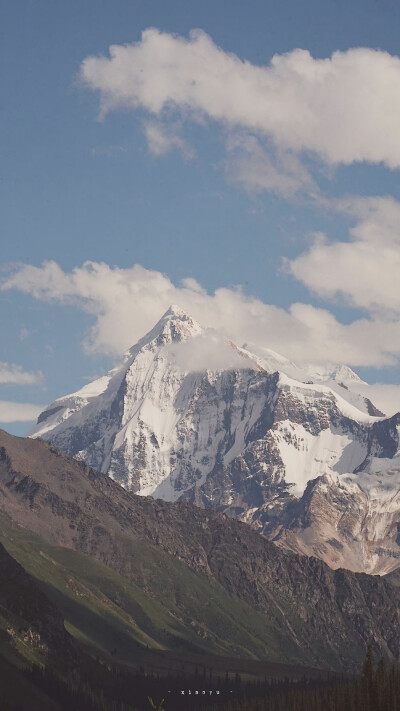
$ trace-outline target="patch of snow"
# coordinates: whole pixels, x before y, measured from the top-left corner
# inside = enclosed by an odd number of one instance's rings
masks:
[[[279,380],[281,386],[288,391],[295,393],[298,398],[304,403],[309,403],[313,400],[317,403],[321,397],[327,397],[335,401],[338,409],[344,416],[359,422],[371,424],[380,420],[387,419],[384,417],[377,417],[370,415],[366,412],[365,399],[349,391],[343,390],[343,393],[336,388],[333,389],[332,384],[318,383],[304,383],[294,380],[285,374],[281,373]],[[361,406],[365,408],[363,412]]]
[[[318,435],[314,435],[307,431],[303,425],[287,421],[281,423],[278,429],[273,434],[284,465],[284,477],[286,482],[293,485],[292,493],[298,497],[302,496],[308,481],[323,475],[337,473],[342,474],[354,470],[364,461],[367,451],[358,440],[352,438],[351,435],[331,427],[321,431]]]

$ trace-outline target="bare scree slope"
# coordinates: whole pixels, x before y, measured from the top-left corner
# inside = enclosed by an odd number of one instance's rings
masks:
[[[184,500],[222,511],[254,526],[269,539],[294,551],[318,556],[332,566],[373,573],[386,573],[400,566],[400,451],[399,446],[400,414],[387,418],[369,401],[355,392],[358,377],[347,367],[302,369],[269,349],[253,354],[250,347],[241,348],[202,327],[178,307],[171,307],[153,329],[126,353],[122,365],[77,392],[57,400],[44,411],[29,436],[45,438],[70,455],[87,462],[133,492],[170,501]]]

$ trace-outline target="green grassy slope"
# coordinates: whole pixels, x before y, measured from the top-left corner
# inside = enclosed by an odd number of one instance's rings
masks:
[[[300,660],[296,647],[290,648],[290,642],[267,618],[244,602],[229,596],[219,585],[192,571],[176,559],[142,541],[126,541],[127,552],[138,575],[138,584],[133,583],[101,563],[73,550],[49,545],[34,534],[14,524],[2,513],[0,517],[0,539],[9,552],[37,581],[40,587],[57,606],[64,617],[67,630],[80,641],[88,651],[110,661],[134,666],[143,665],[146,659],[146,650],[169,650],[179,655],[183,653],[198,653],[257,659],[282,660],[282,648],[289,663],[307,663],[303,656]]]

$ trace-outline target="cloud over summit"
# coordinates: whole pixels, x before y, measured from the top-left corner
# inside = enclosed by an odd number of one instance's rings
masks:
[[[153,326],[172,303],[177,303],[203,326],[213,328],[239,346],[246,342],[270,348],[296,361],[325,361],[343,363],[355,366],[382,366],[395,364],[400,357],[400,317],[398,313],[388,318],[368,317],[357,319],[347,325],[339,322],[329,310],[302,303],[293,303],[288,310],[263,302],[258,298],[247,295],[239,288],[219,288],[212,294],[207,293],[196,281],[190,278],[177,287],[166,275],[154,270],[148,270],[139,265],[128,268],[111,267],[105,263],[87,262],[69,272],[64,272],[56,262],[46,262],[40,267],[22,265],[7,277],[0,286],[2,290],[16,289],[41,300],[63,304],[73,304],[92,316],[94,323],[84,342],[87,352],[107,353],[117,356],[130,347]]]

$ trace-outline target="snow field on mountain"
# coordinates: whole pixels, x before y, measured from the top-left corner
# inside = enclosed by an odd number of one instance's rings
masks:
[[[309,480],[336,471],[341,474],[351,472],[362,463],[366,455],[366,449],[357,440],[342,432],[331,427],[320,432],[318,436],[314,436],[301,425],[284,421],[274,433],[275,440],[278,446],[283,465],[284,478],[286,482],[294,485],[290,492],[297,496],[301,496]]]

